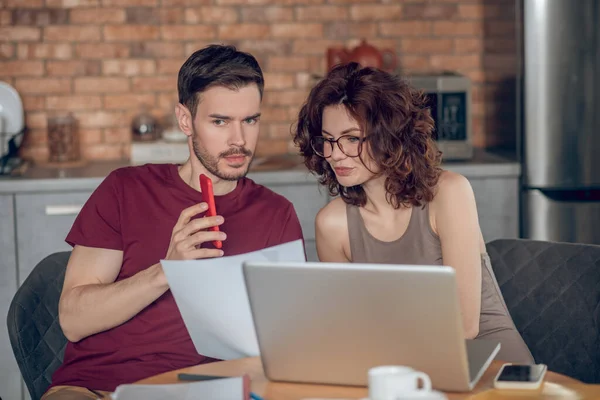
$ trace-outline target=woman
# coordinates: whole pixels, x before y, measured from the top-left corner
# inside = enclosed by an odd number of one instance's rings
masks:
[[[309,170],[318,175],[333,196],[340,195],[319,211],[316,220],[316,240],[319,259],[324,262],[343,262],[448,265],[455,268],[464,329],[466,338],[486,338],[501,341],[499,360],[516,363],[533,363],[532,356],[512,322],[493,274],[479,225],[476,204],[471,186],[464,176],[440,168],[441,153],[437,150],[432,137],[434,126],[424,96],[398,77],[373,68],[362,68],[356,62],[336,67],[313,88],[300,112],[293,140],[299,147]]]

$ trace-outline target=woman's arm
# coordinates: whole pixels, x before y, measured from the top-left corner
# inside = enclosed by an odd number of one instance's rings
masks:
[[[472,339],[478,335],[481,304],[481,235],[475,199],[470,183],[464,176],[446,171],[440,178],[436,195],[431,205],[433,209],[432,227],[440,238],[442,250],[443,264],[454,268],[456,273],[460,304],[466,338]]]
[[[321,262],[350,262],[350,254],[345,249],[344,241],[348,241],[349,236],[346,215],[346,206],[342,199],[338,198],[329,203],[319,211],[316,217],[315,224],[316,244],[318,257]]]

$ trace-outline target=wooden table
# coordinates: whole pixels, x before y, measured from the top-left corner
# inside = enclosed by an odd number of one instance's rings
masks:
[[[136,383],[143,384],[159,384],[178,383],[177,375],[182,372],[194,374],[225,376],[239,376],[247,373],[251,380],[251,390],[266,400],[299,400],[311,398],[361,399],[368,395],[366,388],[271,382],[265,378],[260,358],[246,358],[237,360],[226,361],[200,365],[169,372],[142,380]],[[600,399],[600,385],[586,385],[566,376],[548,371],[546,375],[544,389],[536,392],[525,391],[521,393],[511,392],[510,399],[515,400],[536,398],[541,399],[557,399],[556,393],[567,394],[575,391],[580,395],[579,399]],[[449,400],[467,399],[480,400],[491,400],[506,398],[506,393],[492,388],[493,379],[503,363],[495,360],[485,373],[474,390],[468,393],[446,393]],[[577,396],[569,398],[574,400]]]

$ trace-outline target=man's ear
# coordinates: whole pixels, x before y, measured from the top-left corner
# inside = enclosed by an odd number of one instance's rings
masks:
[[[175,108],[175,112],[178,123],[180,129],[186,136],[190,137],[193,133],[193,120],[190,112],[187,107],[178,102]]]

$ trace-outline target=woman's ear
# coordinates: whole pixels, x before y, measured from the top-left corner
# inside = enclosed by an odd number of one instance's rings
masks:
[[[180,130],[188,137],[192,136],[193,132],[193,119],[190,112],[187,107],[179,103],[175,106],[175,112],[176,116],[179,126]]]

